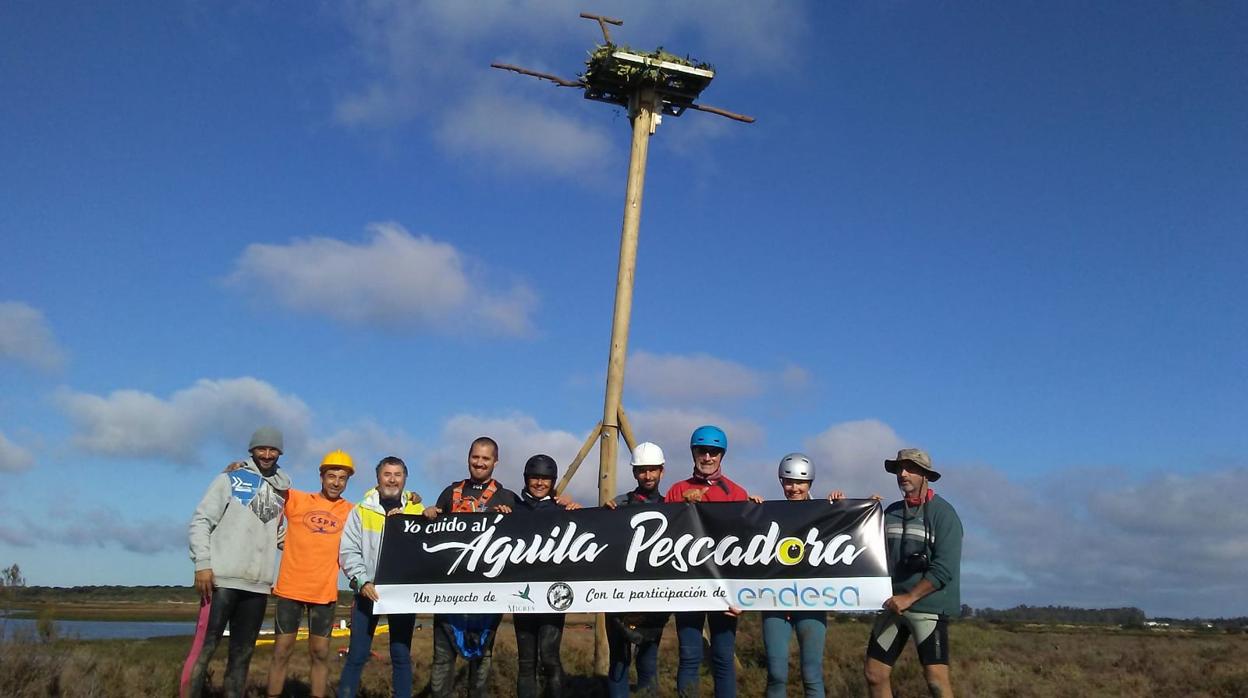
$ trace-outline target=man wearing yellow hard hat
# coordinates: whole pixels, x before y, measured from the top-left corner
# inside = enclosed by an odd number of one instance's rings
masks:
[[[326,696],[329,644],[338,594],[338,557],[341,534],[353,506],[342,495],[354,470],[352,457],[341,449],[326,454],[320,466],[321,490],[314,493],[289,489],[285,504],[287,531],[279,574],[273,593],[276,598],[274,654],[268,677],[268,696],[282,695],[289,660],[301,621],[306,612],[309,627],[308,644],[311,661],[310,684],[311,696]]]

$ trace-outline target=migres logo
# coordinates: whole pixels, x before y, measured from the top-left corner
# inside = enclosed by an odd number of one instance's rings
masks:
[[[507,607],[508,611],[513,613],[520,612],[532,612],[536,611],[536,606],[531,597],[531,585],[527,584],[523,589],[511,593],[510,596],[520,601],[507,601]]]

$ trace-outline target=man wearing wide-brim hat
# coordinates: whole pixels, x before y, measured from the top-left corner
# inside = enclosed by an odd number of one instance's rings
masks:
[[[963,529],[955,509],[929,486],[942,476],[932,465],[927,452],[909,447],[899,451],[895,459],[885,460],[884,469],[894,475],[904,498],[885,508],[885,538],[887,558],[892,578],[893,596],[886,600],[873,628],[866,653],[864,670],[871,697],[891,697],[890,670],[912,634],[931,695],[946,698],[953,695],[949,672],[948,619],[960,612],[960,563]]]

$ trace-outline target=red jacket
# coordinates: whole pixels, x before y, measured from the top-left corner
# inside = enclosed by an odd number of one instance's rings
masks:
[[[708,486],[704,481],[692,477],[673,484],[666,494],[665,502],[684,502],[684,492],[693,489],[704,489],[702,502],[733,502],[746,501],[748,497],[747,491],[724,476],[720,478],[712,485]]]

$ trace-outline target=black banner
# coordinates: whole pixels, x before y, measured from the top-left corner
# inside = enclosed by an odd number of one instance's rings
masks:
[[[885,557],[881,506],[873,500],[812,501],[800,502],[682,504],[606,509],[519,511],[508,514],[449,514],[430,521],[421,516],[392,516],[387,519],[376,578],[379,613],[434,612],[577,612],[723,609],[731,605],[747,610],[877,610],[891,592]]]

